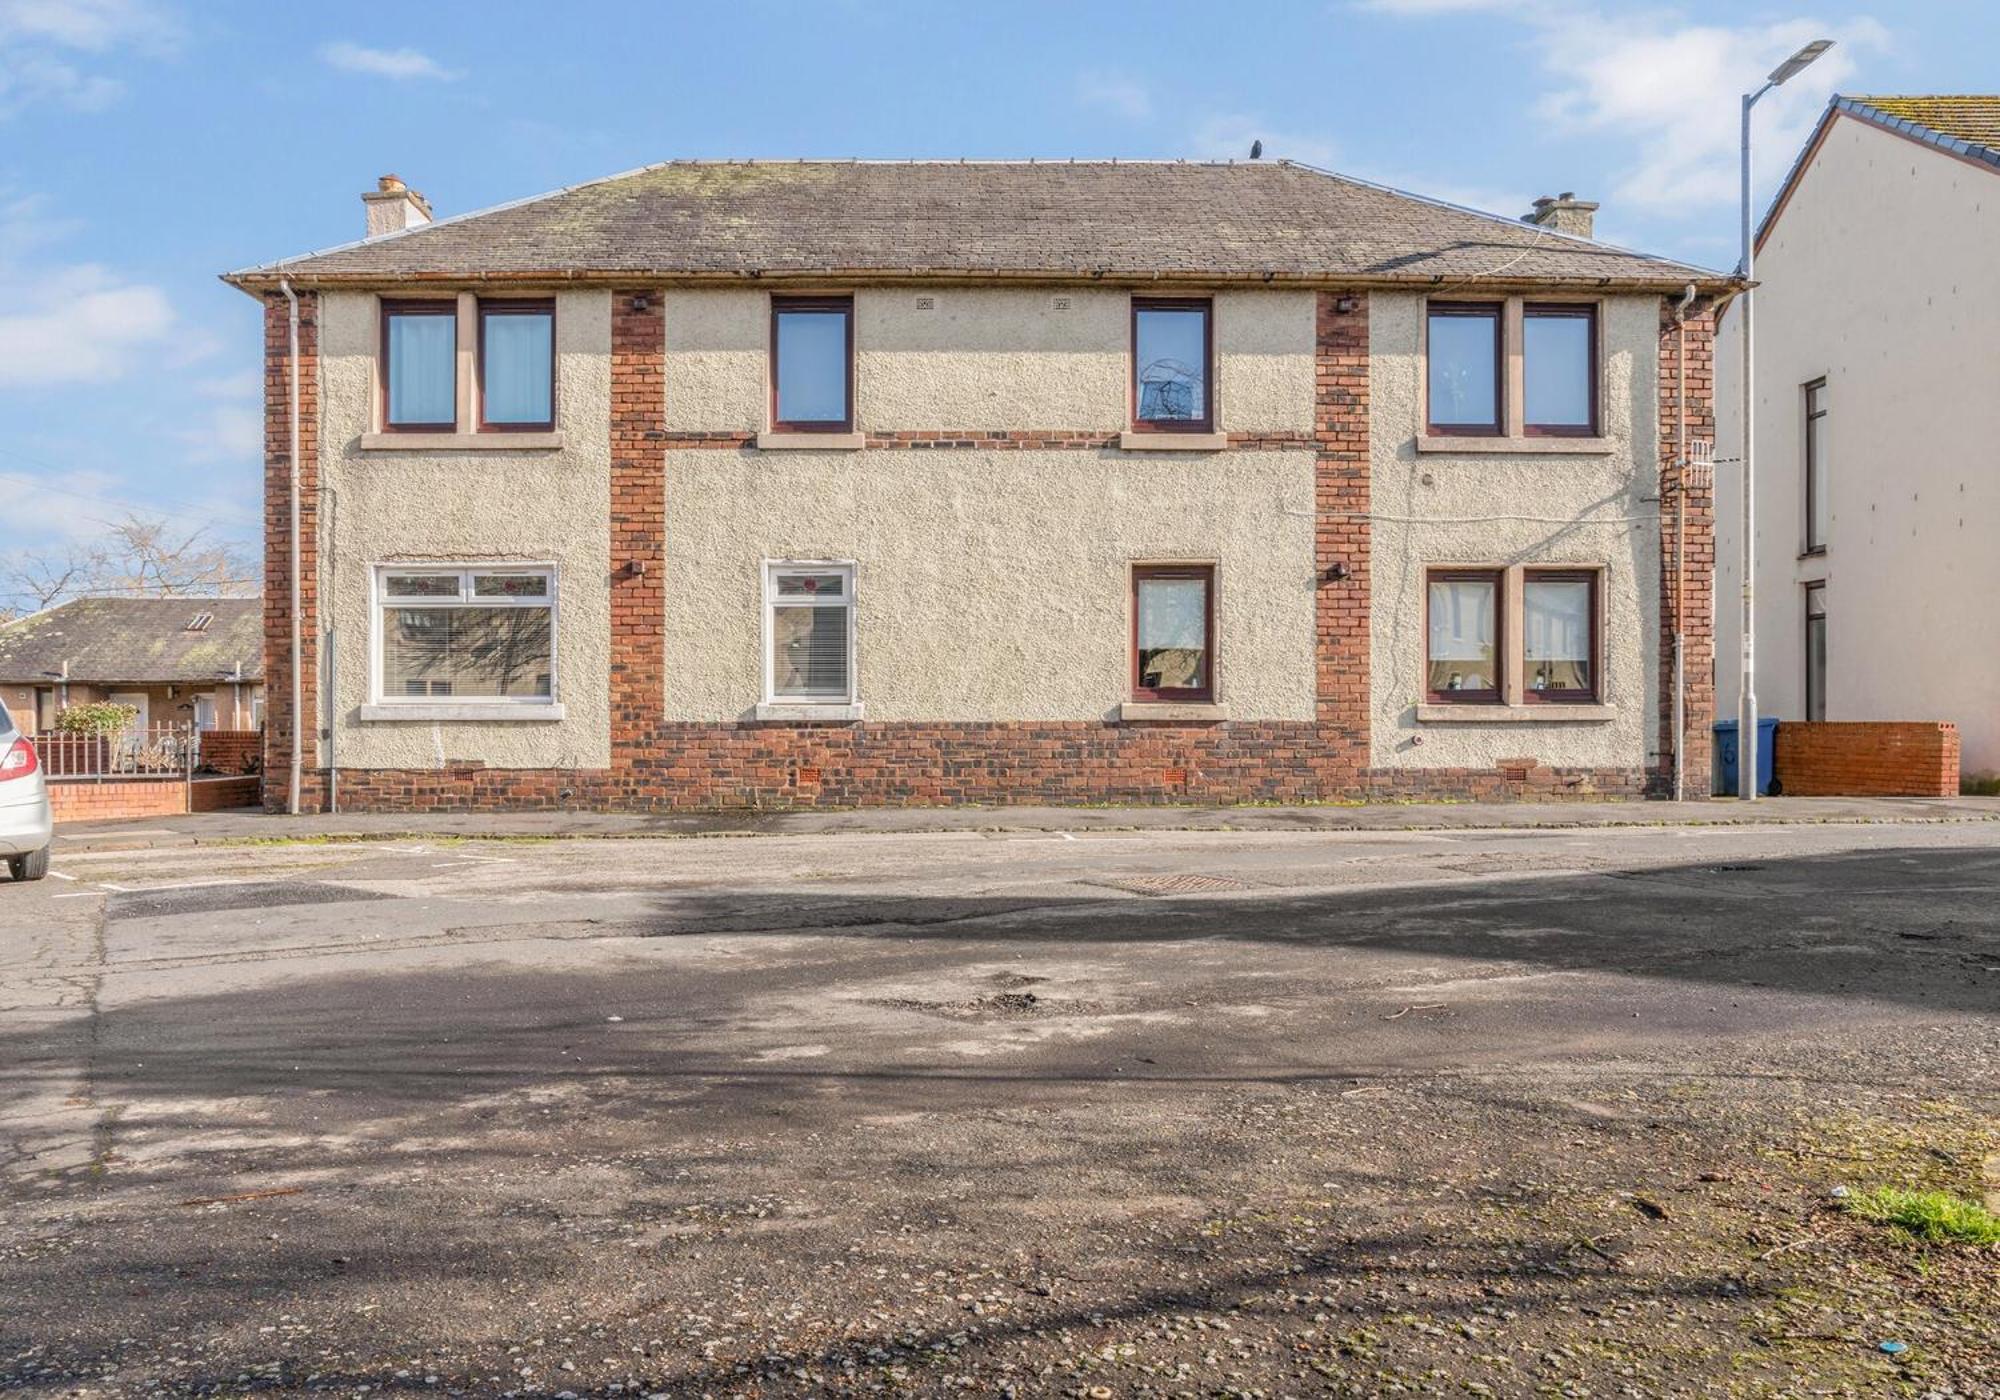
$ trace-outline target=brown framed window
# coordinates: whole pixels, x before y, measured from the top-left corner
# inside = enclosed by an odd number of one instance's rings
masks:
[[[1594,570],[1528,569],[1522,575],[1522,696],[1527,703],[1595,703],[1599,695],[1599,573]]]
[[[1523,306],[1522,355],[1524,434],[1546,436],[1596,436],[1600,433],[1599,340],[1597,307],[1589,304],[1528,303]]]
[[[1826,379],[1820,378],[1802,386],[1804,407],[1803,464],[1805,543],[1804,553],[1814,555],[1825,553],[1830,527],[1830,504],[1828,488],[1827,433],[1828,399]]]
[[[1133,568],[1133,696],[1140,700],[1207,702],[1214,697],[1214,568],[1210,565],[1147,565]]]
[[[478,356],[479,426],[482,431],[552,431],[555,413],[555,305],[553,300],[480,300],[478,307]]]
[[[1804,718],[1808,721],[1822,721],[1826,718],[1827,658],[1827,616],[1824,581],[1806,583],[1804,590],[1805,661]]]
[[[1503,422],[1503,304],[1433,302],[1428,305],[1426,334],[1428,429],[1434,435],[1500,435]]]
[[[771,364],[772,422],[774,430],[793,432],[851,432],[854,377],[853,307],[852,297],[773,297],[772,306]]]
[[[457,307],[455,299],[443,301],[383,301],[381,309],[380,388],[384,431],[453,432],[457,425],[456,389]]]
[[[1213,358],[1212,303],[1207,299],[1134,298],[1132,302],[1132,418],[1135,428],[1144,431],[1210,431],[1214,422],[1211,377]]]
[[[1500,570],[1443,570],[1431,570],[1427,577],[1427,619],[1426,696],[1431,702],[1500,704],[1502,697],[1501,665],[1503,574]]]

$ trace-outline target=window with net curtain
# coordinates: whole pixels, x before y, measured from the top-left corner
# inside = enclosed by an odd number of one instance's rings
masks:
[[[850,566],[771,567],[767,581],[770,699],[810,702],[847,703],[853,699],[850,648],[852,613],[852,570]]]
[[[1145,566],[1134,570],[1135,695],[1142,699],[1203,702],[1213,698],[1213,566]]]
[[[1528,700],[1585,702],[1596,699],[1595,618],[1596,574],[1573,572],[1529,572],[1523,581],[1523,623],[1524,695]]]
[[[1427,692],[1433,700],[1448,702],[1498,701],[1500,695],[1499,644],[1500,575],[1490,571],[1444,571],[1431,574],[1428,587],[1428,621]]]
[[[480,414],[482,427],[495,430],[546,430],[554,427],[554,304],[550,301],[480,301]]]
[[[380,571],[380,654],[377,693],[381,701],[451,698],[456,700],[546,702],[553,700],[553,576],[548,570],[391,568]]]
[[[450,431],[456,427],[456,302],[385,303],[383,307],[383,417],[386,430]]]

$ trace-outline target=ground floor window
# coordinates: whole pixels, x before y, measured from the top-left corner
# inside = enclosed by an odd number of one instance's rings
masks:
[[[1424,698],[1431,704],[1594,704],[1600,702],[1602,682],[1601,607],[1602,569],[1588,566],[1436,567],[1426,573]]]
[[[499,565],[456,567],[399,564],[379,567],[376,574],[377,617],[374,696],[378,703],[445,699],[489,702],[548,703],[553,700],[555,576],[552,568]]]
[[[1502,697],[1501,656],[1503,573],[1498,570],[1432,570],[1428,579],[1426,692],[1431,701],[1441,703],[1499,703]]]
[[[1142,565],[1133,569],[1133,691],[1135,699],[1203,703],[1214,698],[1214,570],[1212,565]]]
[[[1597,700],[1597,590],[1599,574],[1588,570],[1536,570],[1523,571],[1523,698],[1534,703],[1585,703]]]
[[[1826,717],[1827,646],[1827,620],[1824,582],[1806,584],[1804,592],[1805,642],[1805,694],[1804,717],[1807,721],[1823,721]]]
[[[850,705],[855,699],[853,652],[854,565],[850,563],[814,563],[773,563],[766,566],[765,594],[766,634],[766,700]]]

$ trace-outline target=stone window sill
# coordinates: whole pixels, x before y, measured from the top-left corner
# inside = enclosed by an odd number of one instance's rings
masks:
[[[561,450],[564,445],[564,435],[560,430],[551,432],[416,433],[366,433],[361,436],[360,447],[363,452],[547,452]]]
[[[566,709],[561,703],[537,704],[419,702],[415,703],[383,703],[367,704],[360,707],[360,719],[365,722],[544,722],[563,721]]]
[[[1421,724],[1474,724],[1597,723],[1611,721],[1617,717],[1617,706],[1601,704],[1528,704],[1520,705],[1419,703],[1415,717]]]
[[[769,451],[860,451],[865,445],[865,434],[859,432],[793,433],[764,431],[757,434],[756,443],[757,449]]]
[[[1433,436],[1420,434],[1415,438],[1418,454],[1488,455],[1608,455],[1616,449],[1613,440],[1602,437],[1523,437]]]
[[[860,703],[766,702],[755,706],[755,719],[762,722],[823,723],[845,723],[862,721],[865,717],[865,705]]]
[[[1227,437],[1225,433],[1123,431],[1120,436],[1120,448],[1127,451],[1177,452],[1217,452],[1227,448]]]
[[[1125,722],[1140,721],[1210,722],[1226,720],[1230,717],[1227,704],[1199,702],[1146,702],[1128,701],[1120,705],[1119,718]]]

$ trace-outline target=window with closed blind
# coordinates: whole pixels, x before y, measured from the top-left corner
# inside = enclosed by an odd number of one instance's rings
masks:
[[[850,705],[855,701],[853,650],[854,567],[851,563],[771,563],[766,569],[766,701],[790,704]]]

